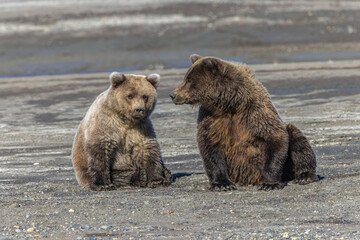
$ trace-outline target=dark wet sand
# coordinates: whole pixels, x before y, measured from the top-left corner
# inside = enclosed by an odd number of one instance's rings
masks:
[[[182,79],[186,69],[157,71],[162,75],[158,104],[152,118],[162,150],[165,163],[175,176],[175,182],[168,188],[146,189],[121,189],[111,192],[93,192],[77,185],[70,158],[72,141],[78,125],[94,98],[108,87],[108,73],[0,79],[0,196],[0,233],[1,239],[33,239],[37,238],[64,239],[210,239],[344,239],[360,239],[359,187],[360,171],[359,153],[360,149],[360,61],[252,65],[257,77],[267,88],[284,121],[294,123],[305,133],[315,150],[318,161],[318,173],[322,181],[303,186],[289,183],[283,190],[268,192],[259,191],[254,187],[239,187],[237,191],[220,193],[207,191],[208,183],[197,148],[195,139],[197,110],[187,106],[174,106],[167,95]],[[150,72],[142,71],[137,73],[146,74]]]

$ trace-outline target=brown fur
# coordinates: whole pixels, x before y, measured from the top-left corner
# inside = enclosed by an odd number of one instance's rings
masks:
[[[269,95],[261,83],[256,80],[250,69],[246,66],[224,61],[213,57],[201,57],[193,54],[190,59],[193,63],[185,75],[184,80],[171,96],[175,104],[185,104],[200,105],[198,121],[198,133],[197,137],[200,153],[204,161],[204,165],[211,184],[211,189],[234,189],[234,183],[245,185],[259,185],[265,190],[283,187],[282,182],[283,175],[289,175],[282,172],[286,161],[289,166],[293,164],[294,169],[284,169],[290,171],[311,173],[311,178],[314,179],[316,162],[313,152],[305,137],[299,130],[292,130],[291,126],[286,129],[270,99]],[[302,146],[306,148],[306,152],[298,151]],[[289,147],[289,131],[291,139]],[[292,176],[299,177],[296,173]],[[307,175],[305,182],[309,179]],[[293,151],[296,147],[297,151]]]
[[[111,85],[108,90],[100,94],[91,106],[79,127],[73,144],[72,157],[77,179],[80,185],[89,187],[93,190],[112,190],[117,187],[128,186],[154,187],[160,184],[167,185],[171,183],[171,173],[165,168],[161,159],[160,151],[150,117],[156,103],[156,90],[159,80],[159,75],[142,76],[134,75],[125,75],[113,72],[110,76]]]

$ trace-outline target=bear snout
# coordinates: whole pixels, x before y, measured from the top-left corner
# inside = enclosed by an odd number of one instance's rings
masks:
[[[173,92],[172,91],[169,95],[172,100],[174,100],[176,98],[176,94]]]
[[[135,108],[133,113],[135,118],[140,118],[144,116],[145,114],[145,109],[140,107],[139,108]]]
[[[179,95],[174,93],[173,91],[171,94],[170,92],[170,96],[174,104],[178,105],[185,104],[186,102],[186,98],[183,97]]]

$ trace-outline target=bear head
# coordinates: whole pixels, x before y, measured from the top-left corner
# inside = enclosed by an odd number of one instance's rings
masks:
[[[218,98],[222,88],[223,83],[226,81],[226,71],[229,67],[227,62],[215,57],[202,57],[198,55],[194,54],[189,57],[192,65],[187,72],[182,83],[170,94],[170,96],[175,104],[190,104],[194,105],[198,104],[202,105],[207,102],[212,102]]]
[[[204,57],[194,54],[189,57],[192,64],[185,75],[184,80],[170,95],[170,96],[175,104],[183,104],[200,105],[210,110],[217,110],[229,112],[236,111],[244,102],[251,102],[251,95],[249,86],[252,85],[253,74],[249,68],[245,65],[232,63],[215,57]]]
[[[145,119],[150,116],[156,104],[157,96],[156,89],[160,81],[160,75],[154,73],[147,76],[141,75],[125,74],[114,72],[109,76],[111,84],[108,94],[108,99],[110,100],[111,108],[119,115],[124,119],[124,118],[131,121],[137,121]]]

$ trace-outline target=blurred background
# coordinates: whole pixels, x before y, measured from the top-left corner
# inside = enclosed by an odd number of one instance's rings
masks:
[[[0,77],[102,72],[118,71],[155,70],[174,68],[184,68],[189,66],[188,56],[193,53],[216,56],[230,60],[242,61],[249,64],[309,61],[329,61],[349,59],[360,59],[360,1],[340,0],[259,0],[255,1],[245,0],[128,0],[0,0]]]

